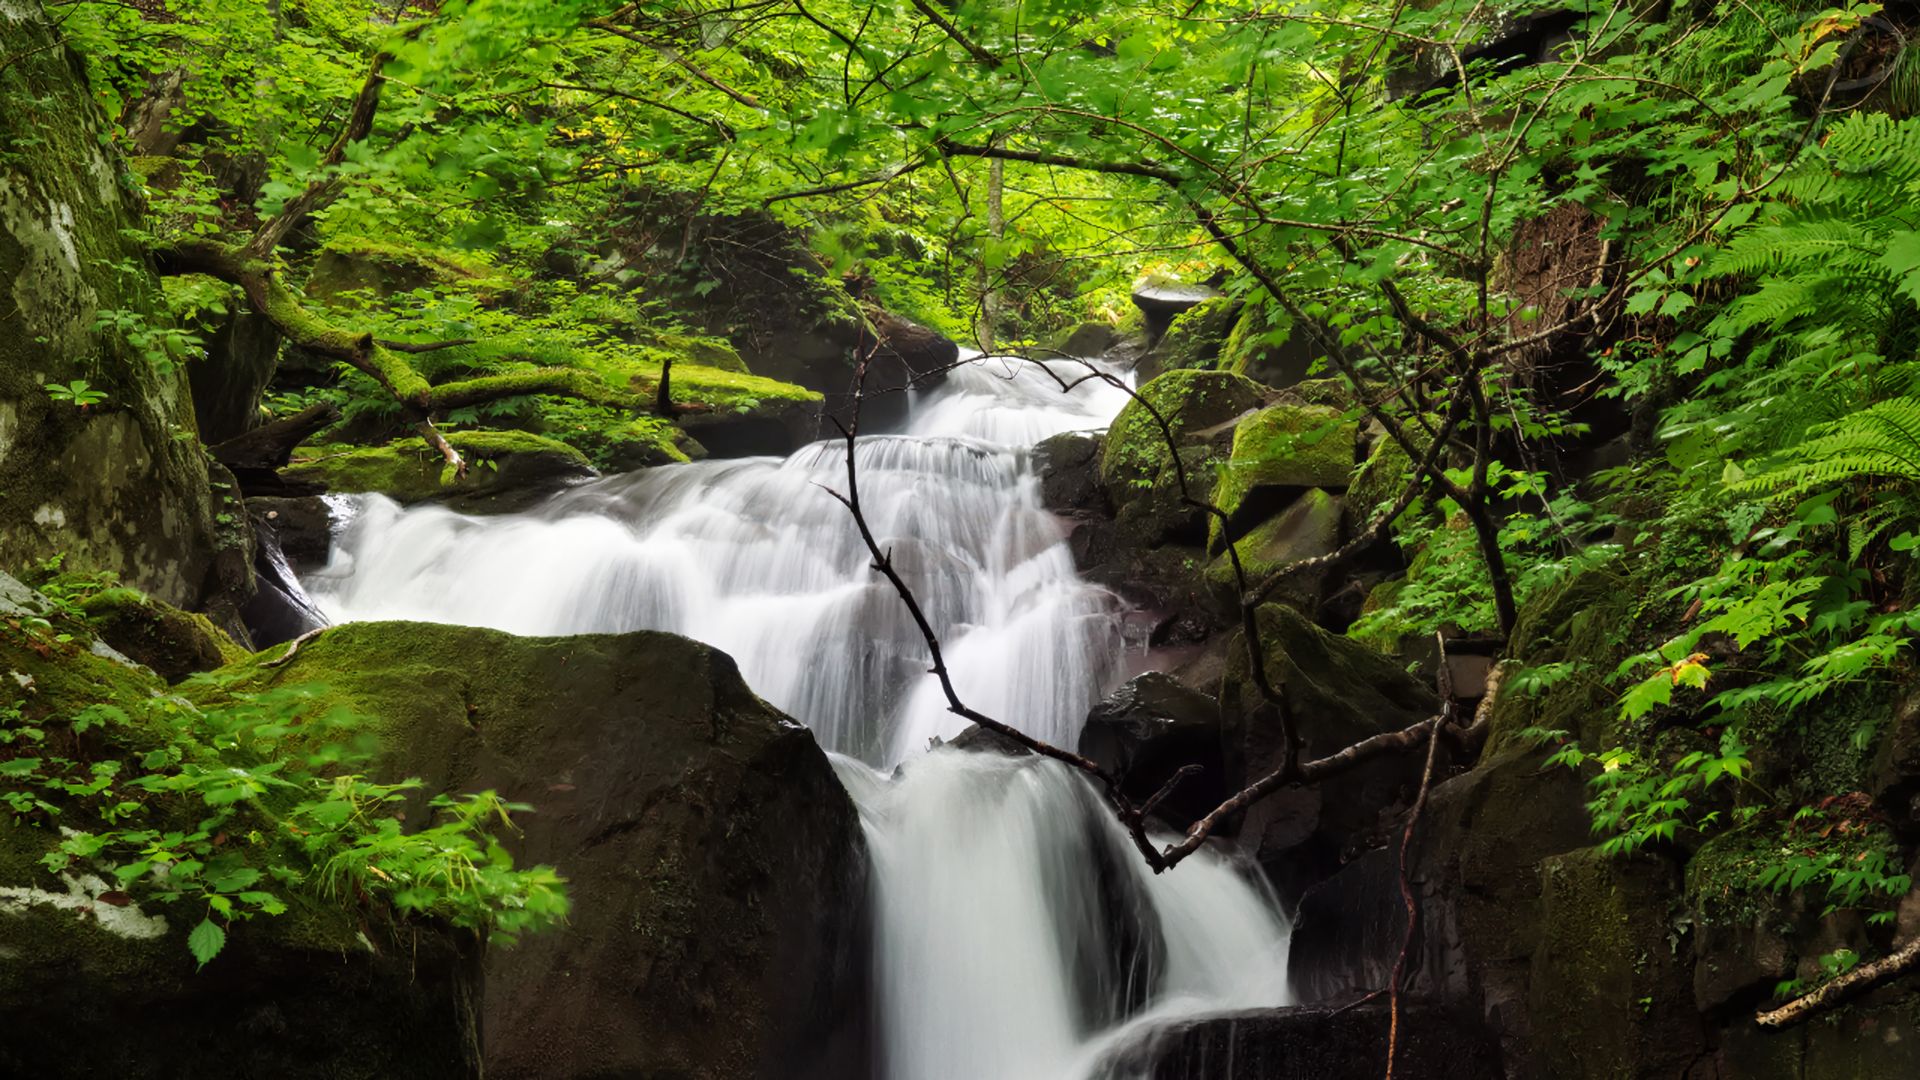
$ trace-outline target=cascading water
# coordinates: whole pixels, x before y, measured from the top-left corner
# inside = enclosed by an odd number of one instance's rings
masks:
[[[332,562],[304,583],[330,619],[408,618],[491,626],[528,635],[660,628],[706,641],[732,654],[755,692],[812,727],[858,807],[874,860],[875,948],[883,1075],[896,1080],[1127,1078],[1123,1047],[1166,1021],[1208,1011],[1285,1004],[1287,928],[1270,894],[1241,860],[1206,850],[1165,875],[1151,875],[1092,788],[1057,762],[938,747],[964,728],[927,672],[924,645],[893,590],[877,575],[845,509],[822,488],[845,488],[844,444],[830,440],[789,456],[673,466],[592,481],[523,514],[480,518],[368,496],[351,498]],[[1057,522],[1041,507],[1027,447],[1053,433],[1103,426],[1125,401],[1119,390],[1092,382],[1065,396],[1042,372],[986,361],[958,370],[915,402],[905,434],[861,437],[856,458],[865,515],[938,630],[958,690],[969,705],[1068,747],[1092,703],[1123,674],[1119,603],[1078,578]]]

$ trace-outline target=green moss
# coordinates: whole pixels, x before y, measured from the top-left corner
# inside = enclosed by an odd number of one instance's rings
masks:
[[[322,446],[310,448],[315,456],[298,460],[286,471],[290,477],[323,483],[333,492],[379,492],[406,504],[443,494],[482,489],[510,479],[532,478],[533,474],[585,474],[591,467],[584,453],[563,442],[523,431],[458,431],[443,436],[470,463],[467,477],[456,481],[443,456],[420,438],[401,439],[379,447]]]
[[[87,623],[101,640],[148,667],[170,682],[244,658],[249,654],[201,614],[183,611],[128,588],[112,588],[85,599],[81,604]]]
[[[1261,389],[1248,380],[1225,372],[1178,370],[1165,373],[1141,386],[1136,393],[1166,420],[1177,444],[1201,437],[1262,403]],[[1173,459],[1163,433],[1149,411],[1138,402],[1130,401],[1115,419],[1105,440],[1100,469],[1101,480],[1117,505],[1122,505],[1147,488]]]
[[[1321,489],[1311,489],[1302,494],[1282,513],[1253,529],[1233,545],[1250,587],[1272,573],[1295,560],[1331,553],[1340,545],[1341,511],[1339,500]],[[1238,585],[1230,559],[1224,551],[1209,563],[1204,575],[1211,591],[1225,612],[1237,610]],[[1312,575],[1300,575],[1284,587],[1278,597],[1298,605],[1308,604],[1317,590],[1317,578]]]
[[[1260,487],[1345,489],[1353,473],[1357,425],[1335,409],[1318,406],[1275,405],[1264,409],[1241,421],[1235,429],[1231,453],[1213,493],[1213,502],[1233,518],[1247,494]],[[1210,544],[1219,544],[1220,524],[1215,518],[1209,531]]]
[[[382,297],[423,287],[452,285],[483,292],[497,291],[507,284],[487,263],[466,253],[424,245],[353,236],[330,238],[321,250],[304,286],[307,294],[325,302],[351,291],[365,291]]]

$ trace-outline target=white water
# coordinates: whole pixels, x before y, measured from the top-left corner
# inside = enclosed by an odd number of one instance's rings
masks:
[[[472,519],[435,506],[404,510],[381,496],[357,497],[331,563],[304,583],[332,620],[407,618],[491,626],[528,635],[661,628],[709,642],[733,655],[755,692],[812,727],[858,806],[874,861],[875,949],[883,1075],[893,1080],[1048,1080],[1123,1076],[1102,1059],[1153,1025],[1207,1011],[1284,1004],[1287,928],[1270,894],[1240,860],[1209,850],[1156,878],[1086,783],[1053,762],[927,747],[962,730],[926,669],[925,649],[897,597],[876,573],[845,509],[821,488],[845,489],[844,444],[825,441],[782,459],[762,458],[667,467],[591,482],[524,514]],[[1091,382],[1067,397],[1043,374],[982,361],[915,401],[905,434],[861,438],[857,461],[864,512],[938,630],[960,695],[972,706],[1070,748],[1089,708],[1122,674],[1118,601],[1078,579],[1057,521],[1041,507],[1026,448],[1053,433],[1104,426],[1125,400],[1118,390]]]

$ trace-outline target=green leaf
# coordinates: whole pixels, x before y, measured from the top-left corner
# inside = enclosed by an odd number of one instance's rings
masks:
[[[210,918],[204,918],[189,935],[188,944],[189,949],[201,969],[223,950],[226,940],[226,932]]]

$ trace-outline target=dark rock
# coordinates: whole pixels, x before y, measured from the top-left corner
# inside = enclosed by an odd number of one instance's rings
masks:
[[[333,513],[324,498],[317,496],[300,497],[254,497],[246,499],[245,506],[254,524],[256,537],[272,536],[289,565],[298,571],[325,565],[332,551]]]
[[[1095,1077],[1145,1076],[1155,1080],[1377,1080],[1386,1073],[1389,1019],[1384,999],[1350,1007],[1315,1005],[1232,1013],[1175,1022],[1114,1053]],[[1468,1016],[1417,1000],[1402,1002],[1394,1073],[1418,1080],[1491,1080],[1502,1075],[1497,1048],[1490,1036]]]
[[[1066,432],[1049,438],[1036,445],[1032,452],[1033,467],[1041,482],[1041,502],[1047,509],[1064,513],[1090,512],[1103,513],[1107,511],[1107,501],[1097,476],[1103,441],[1102,435],[1083,432]]]
[[[1872,795],[1897,832],[1910,840],[1920,839],[1920,694],[1899,702],[1889,729],[1879,741],[1867,778],[1865,790]]]
[[[1033,754],[1029,748],[1004,734],[976,723],[969,726],[946,744],[958,751],[981,753],[992,753],[1013,757],[1027,756]]]
[[[1140,380],[1150,379],[1166,371],[1183,368],[1214,368],[1243,307],[1241,300],[1216,295],[1172,318],[1170,324],[1136,366]]]
[[[1191,689],[1166,674],[1150,671],[1131,680],[1093,707],[1079,736],[1078,751],[1121,779],[1122,792],[1137,804],[1151,797],[1184,766],[1199,766],[1200,772],[1187,776],[1157,810],[1160,819],[1182,831],[1228,796],[1222,752],[1218,703],[1214,698]]]
[[[498,1078],[680,1077],[697,1080],[750,1077],[829,1078],[867,1076],[864,980],[864,848],[854,809],[811,734],[754,696],[726,655],[683,638],[657,633],[528,639],[480,629],[425,624],[371,623],[339,626],[308,642],[288,665],[260,670],[249,685],[322,683],[338,701],[376,720],[393,775],[421,776],[427,792],[491,789],[536,808],[517,819],[525,834],[509,843],[517,862],[556,864],[567,876],[573,905],[568,926],[488,956],[485,1030],[487,1075]]]
[[[1307,760],[1325,756],[1372,735],[1397,730],[1436,714],[1439,704],[1436,693],[1388,658],[1359,643],[1326,632],[1291,607],[1268,603],[1259,610],[1259,625],[1268,679],[1285,694]],[[1290,789],[1254,805],[1245,818],[1241,834],[1289,904],[1355,854],[1382,841],[1381,815],[1391,808],[1408,802],[1423,764],[1419,754],[1381,757],[1310,788]],[[1244,646],[1236,643],[1231,650],[1221,692],[1230,771],[1237,785],[1277,769],[1283,753],[1278,727],[1250,679]]]
[[[201,442],[211,446],[242,436],[260,423],[262,396],[273,377],[279,358],[281,337],[268,318],[247,306],[241,291],[235,288],[225,316],[199,327],[207,354],[200,360],[186,365]]]

